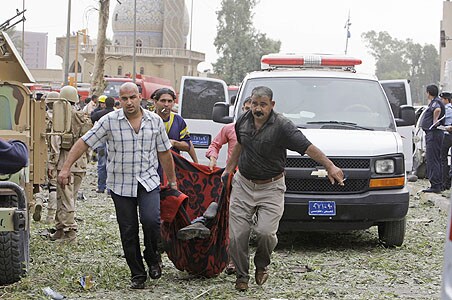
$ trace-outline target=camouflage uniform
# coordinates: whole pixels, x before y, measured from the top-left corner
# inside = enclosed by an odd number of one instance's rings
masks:
[[[58,183],[56,192],[57,196],[57,209],[55,219],[55,226],[57,230],[62,230],[65,232],[73,230],[73,231],[77,231],[77,224],[75,220],[75,202],[82,180],[86,174],[87,162],[86,155],[83,155],[72,165],[71,170],[72,174],[70,183],[63,188]],[[58,147],[59,153],[55,153],[56,168],[58,172],[62,169],[64,163],[69,153],[69,150],[61,148],[61,136],[55,136],[55,139],[59,139]],[[77,126],[73,120],[71,131],[74,133],[79,131],[79,128],[73,128]],[[76,112],[75,109],[72,113],[72,120],[76,118]],[[78,139],[78,136],[74,136],[74,140]]]

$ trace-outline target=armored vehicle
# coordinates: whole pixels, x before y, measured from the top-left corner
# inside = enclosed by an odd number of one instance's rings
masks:
[[[22,140],[29,148],[29,162],[27,167],[14,174],[0,174],[0,285],[9,284],[17,281],[27,273],[29,262],[29,240],[30,236],[29,217],[29,206],[34,193],[38,192],[40,184],[45,184],[47,149],[45,135],[45,103],[34,99],[31,92],[23,83],[34,83],[33,77],[6,32],[0,32],[0,138],[7,140]]]

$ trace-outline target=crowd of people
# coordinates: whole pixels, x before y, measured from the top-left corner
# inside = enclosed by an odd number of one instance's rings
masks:
[[[85,101],[79,101],[76,89],[70,86],[62,88],[59,95],[49,94],[46,99],[49,132],[52,127],[52,106],[57,99],[64,98],[72,104],[72,136],[58,135],[48,135],[49,155],[48,179],[49,183],[48,215],[47,222],[54,223],[55,232],[49,235],[50,240],[58,242],[73,242],[76,238],[78,229],[75,216],[75,203],[80,185],[86,173],[86,167],[92,149],[97,153],[98,173],[97,193],[108,192],[114,203],[124,255],[131,274],[131,289],[144,289],[147,278],[156,279],[162,277],[161,258],[157,246],[160,239],[160,188],[164,185],[171,189],[178,189],[172,151],[179,153],[185,150],[196,164],[198,160],[187,125],[182,117],[173,112],[176,96],[171,89],[159,89],[152,94],[153,111],[142,105],[143,100],[135,83],[127,82],[121,86],[119,94],[119,105],[110,97],[93,95]],[[276,231],[284,209],[284,193],[285,189],[284,164],[287,148],[306,154],[325,167],[330,183],[343,185],[344,176],[341,169],[337,167],[286,118],[274,110],[275,102],[271,89],[262,86],[255,88],[243,104],[241,117],[233,124],[225,126],[211,144],[206,155],[210,160],[209,169],[216,169],[216,160],[222,145],[228,144],[228,159],[223,178],[233,174],[229,213],[230,257],[227,273],[236,275],[235,288],[240,291],[248,290],[249,274],[249,240],[251,229],[255,230],[257,245],[254,259],[255,267],[255,283],[263,285],[269,277],[269,268],[271,255],[277,243]],[[141,223],[144,236],[144,253],[140,251],[139,227]]]

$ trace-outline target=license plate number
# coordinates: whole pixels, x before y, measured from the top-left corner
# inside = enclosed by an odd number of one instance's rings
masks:
[[[211,135],[209,134],[204,134],[190,133],[191,140],[195,148],[208,148],[211,142]]]
[[[336,214],[336,208],[335,201],[309,201],[309,205],[308,214],[311,216],[335,216]]]

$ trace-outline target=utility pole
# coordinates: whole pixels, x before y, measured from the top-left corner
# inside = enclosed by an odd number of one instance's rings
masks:
[[[348,49],[348,41],[351,36],[350,32],[349,30],[351,25],[350,18],[350,11],[349,9],[348,18],[346,22],[344,27],[346,30],[346,39],[345,54],[346,56]]]
[[[133,44],[133,66],[132,79],[135,84],[136,80],[136,40],[137,42],[136,37],[136,0],[134,0],[134,22],[133,26],[134,30],[133,35],[134,39]]]
[[[189,74],[187,75],[192,76],[193,76],[192,63],[192,41],[193,19],[193,0],[191,0],[191,5],[190,22],[190,34],[189,41],[190,39],[189,54],[189,69],[188,67]]]
[[[25,14],[24,17],[24,22],[22,24],[22,49],[21,53],[23,59],[24,57],[25,40],[24,34],[25,28],[24,29],[25,21]],[[25,0],[23,0],[23,11],[25,11]]]
[[[64,86],[68,85],[69,69],[69,61],[70,41],[70,28],[71,8],[71,0],[68,0],[68,7],[67,24],[66,43],[65,58],[64,77]]]

